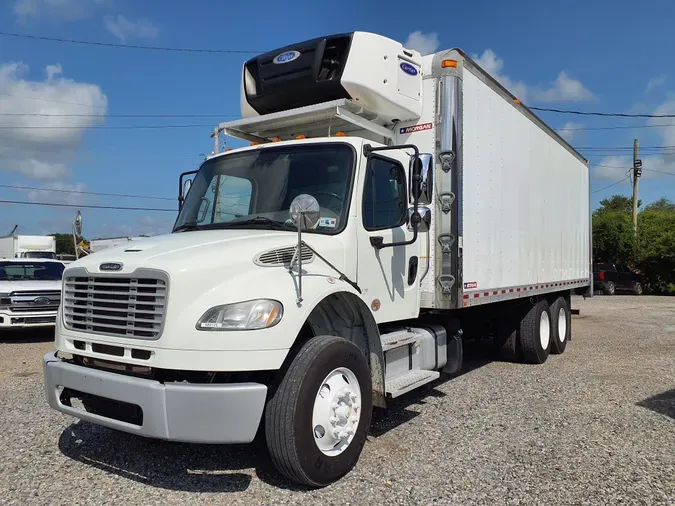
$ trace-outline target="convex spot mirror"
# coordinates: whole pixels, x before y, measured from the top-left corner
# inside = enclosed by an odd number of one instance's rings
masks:
[[[76,235],[81,236],[82,234],[82,216],[80,212],[78,211],[75,219],[74,224]]]
[[[420,178],[419,199],[419,205],[430,205],[433,201],[433,156],[428,153],[420,153],[418,160]],[[410,203],[412,204],[414,200],[413,177],[416,170],[414,161],[411,165],[410,176]]]
[[[313,196],[306,194],[301,194],[294,198],[290,206],[289,211],[290,219],[299,230],[307,230],[314,229],[318,224],[320,216],[320,207],[318,202]]]
[[[184,199],[187,195],[191,187],[192,181],[191,179],[187,179],[184,183],[183,186],[183,188],[182,195]]]

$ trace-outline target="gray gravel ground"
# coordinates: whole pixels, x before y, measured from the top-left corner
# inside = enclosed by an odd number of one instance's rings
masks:
[[[51,348],[50,335],[0,336],[0,504],[325,504],[346,505],[385,504],[594,505],[661,504],[675,505],[675,298],[614,296],[573,301],[582,314],[573,318],[573,339],[563,356],[551,356],[543,367],[494,362],[469,349],[469,362],[462,376],[440,382],[400,400],[388,414],[376,414],[371,437],[356,469],[339,483],[318,491],[306,491],[279,479],[267,459],[264,446],[223,447],[188,445],[146,440],[74,420],[48,409],[42,391],[41,355]]]

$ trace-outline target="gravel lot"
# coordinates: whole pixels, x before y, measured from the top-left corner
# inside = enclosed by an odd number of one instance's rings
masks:
[[[356,469],[342,481],[321,491],[306,491],[278,479],[261,446],[224,447],[177,444],[146,440],[74,420],[48,409],[42,390],[41,356],[52,348],[51,336],[14,334],[0,339],[0,504],[319,504],[354,505],[377,504],[573,504],[578,505],[675,504],[675,298],[599,296],[589,300],[575,299],[572,306],[582,312],[573,318],[573,339],[563,356],[551,356],[544,366],[491,362],[475,350],[469,350],[464,373],[402,398],[388,414],[376,413],[370,439]]]

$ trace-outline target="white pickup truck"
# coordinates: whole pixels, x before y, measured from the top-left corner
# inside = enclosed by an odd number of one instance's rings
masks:
[[[34,327],[47,327],[54,326],[58,309],[60,304],[62,277],[65,266],[62,262],[46,259],[17,258],[0,260],[0,330]]]

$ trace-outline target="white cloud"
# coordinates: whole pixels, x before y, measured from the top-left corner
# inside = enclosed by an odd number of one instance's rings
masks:
[[[107,16],[103,22],[107,30],[124,43],[128,40],[136,38],[156,38],[159,33],[159,29],[148,20],[140,19],[136,21],[131,21],[119,13],[116,17]]]
[[[86,237],[123,237],[127,236],[132,237],[143,235],[153,236],[170,233],[175,220],[175,215],[171,213],[162,213],[162,216],[147,215],[143,215],[127,222],[104,223],[93,233]]]
[[[16,0],[14,4],[13,11],[17,19],[21,22],[25,22],[30,19],[47,18],[52,20],[75,21],[90,18],[101,8],[111,5],[112,0]]]
[[[632,170],[633,161],[632,156],[613,156],[605,157],[598,162],[593,169],[593,174],[595,178],[611,181],[618,181],[630,174]],[[644,164],[642,166],[643,170],[640,179],[652,180],[667,177],[659,172],[671,172],[675,173],[675,164],[667,162],[661,155],[649,155],[640,158]]]
[[[503,59],[499,58],[493,50],[487,48],[480,56],[472,55],[476,62],[481,67],[515,96],[526,103],[531,100],[541,102],[572,102],[590,100],[596,97],[579,81],[570,77],[563,71],[559,73],[556,80],[549,86],[545,88],[528,85],[522,81],[515,81],[503,73],[504,63]]]
[[[595,98],[593,94],[579,81],[570,77],[564,72],[560,72],[556,80],[548,89],[536,90],[533,93],[533,98],[538,101],[543,102],[575,102],[591,100]]]
[[[88,203],[92,201],[92,196],[76,192],[81,192],[86,191],[87,185],[81,181],[73,184],[61,182],[54,182],[43,185],[40,190],[30,190],[27,194],[28,199],[33,202],[42,202],[60,204],[79,205]]]
[[[558,134],[562,137],[569,143],[573,142],[583,127],[583,124],[579,123],[571,122],[566,122],[564,126],[557,130]]]
[[[667,77],[665,74],[661,74],[661,75],[653,77],[649,80],[646,86],[646,92],[648,93],[654,89],[661,86],[665,84]]]
[[[495,79],[511,93],[523,102],[527,102],[529,95],[529,90],[526,84],[521,81],[514,81],[502,73],[504,63],[502,59],[498,57],[491,49],[487,49],[479,56],[474,55],[474,58],[478,64],[482,68]]]
[[[440,45],[437,33],[434,32],[426,34],[420,31],[413,31],[408,37],[405,43],[403,44],[405,48],[416,50],[423,55],[431,54],[437,51]]]
[[[23,62],[11,62],[0,65],[0,110],[4,113],[0,117],[0,171],[21,173],[27,178],[54,181],[68,179],[71,173],[68,165],[80,144],[86,129],[103,121],[107,110],[107,98],[97,85],[77,82],[63,77],[61,65],[50,65],[45,68],[46,79],[42,81],[32,81],[24,78],[29,69]],[[85,116],[65,116],[71,114],[84,114]]]

